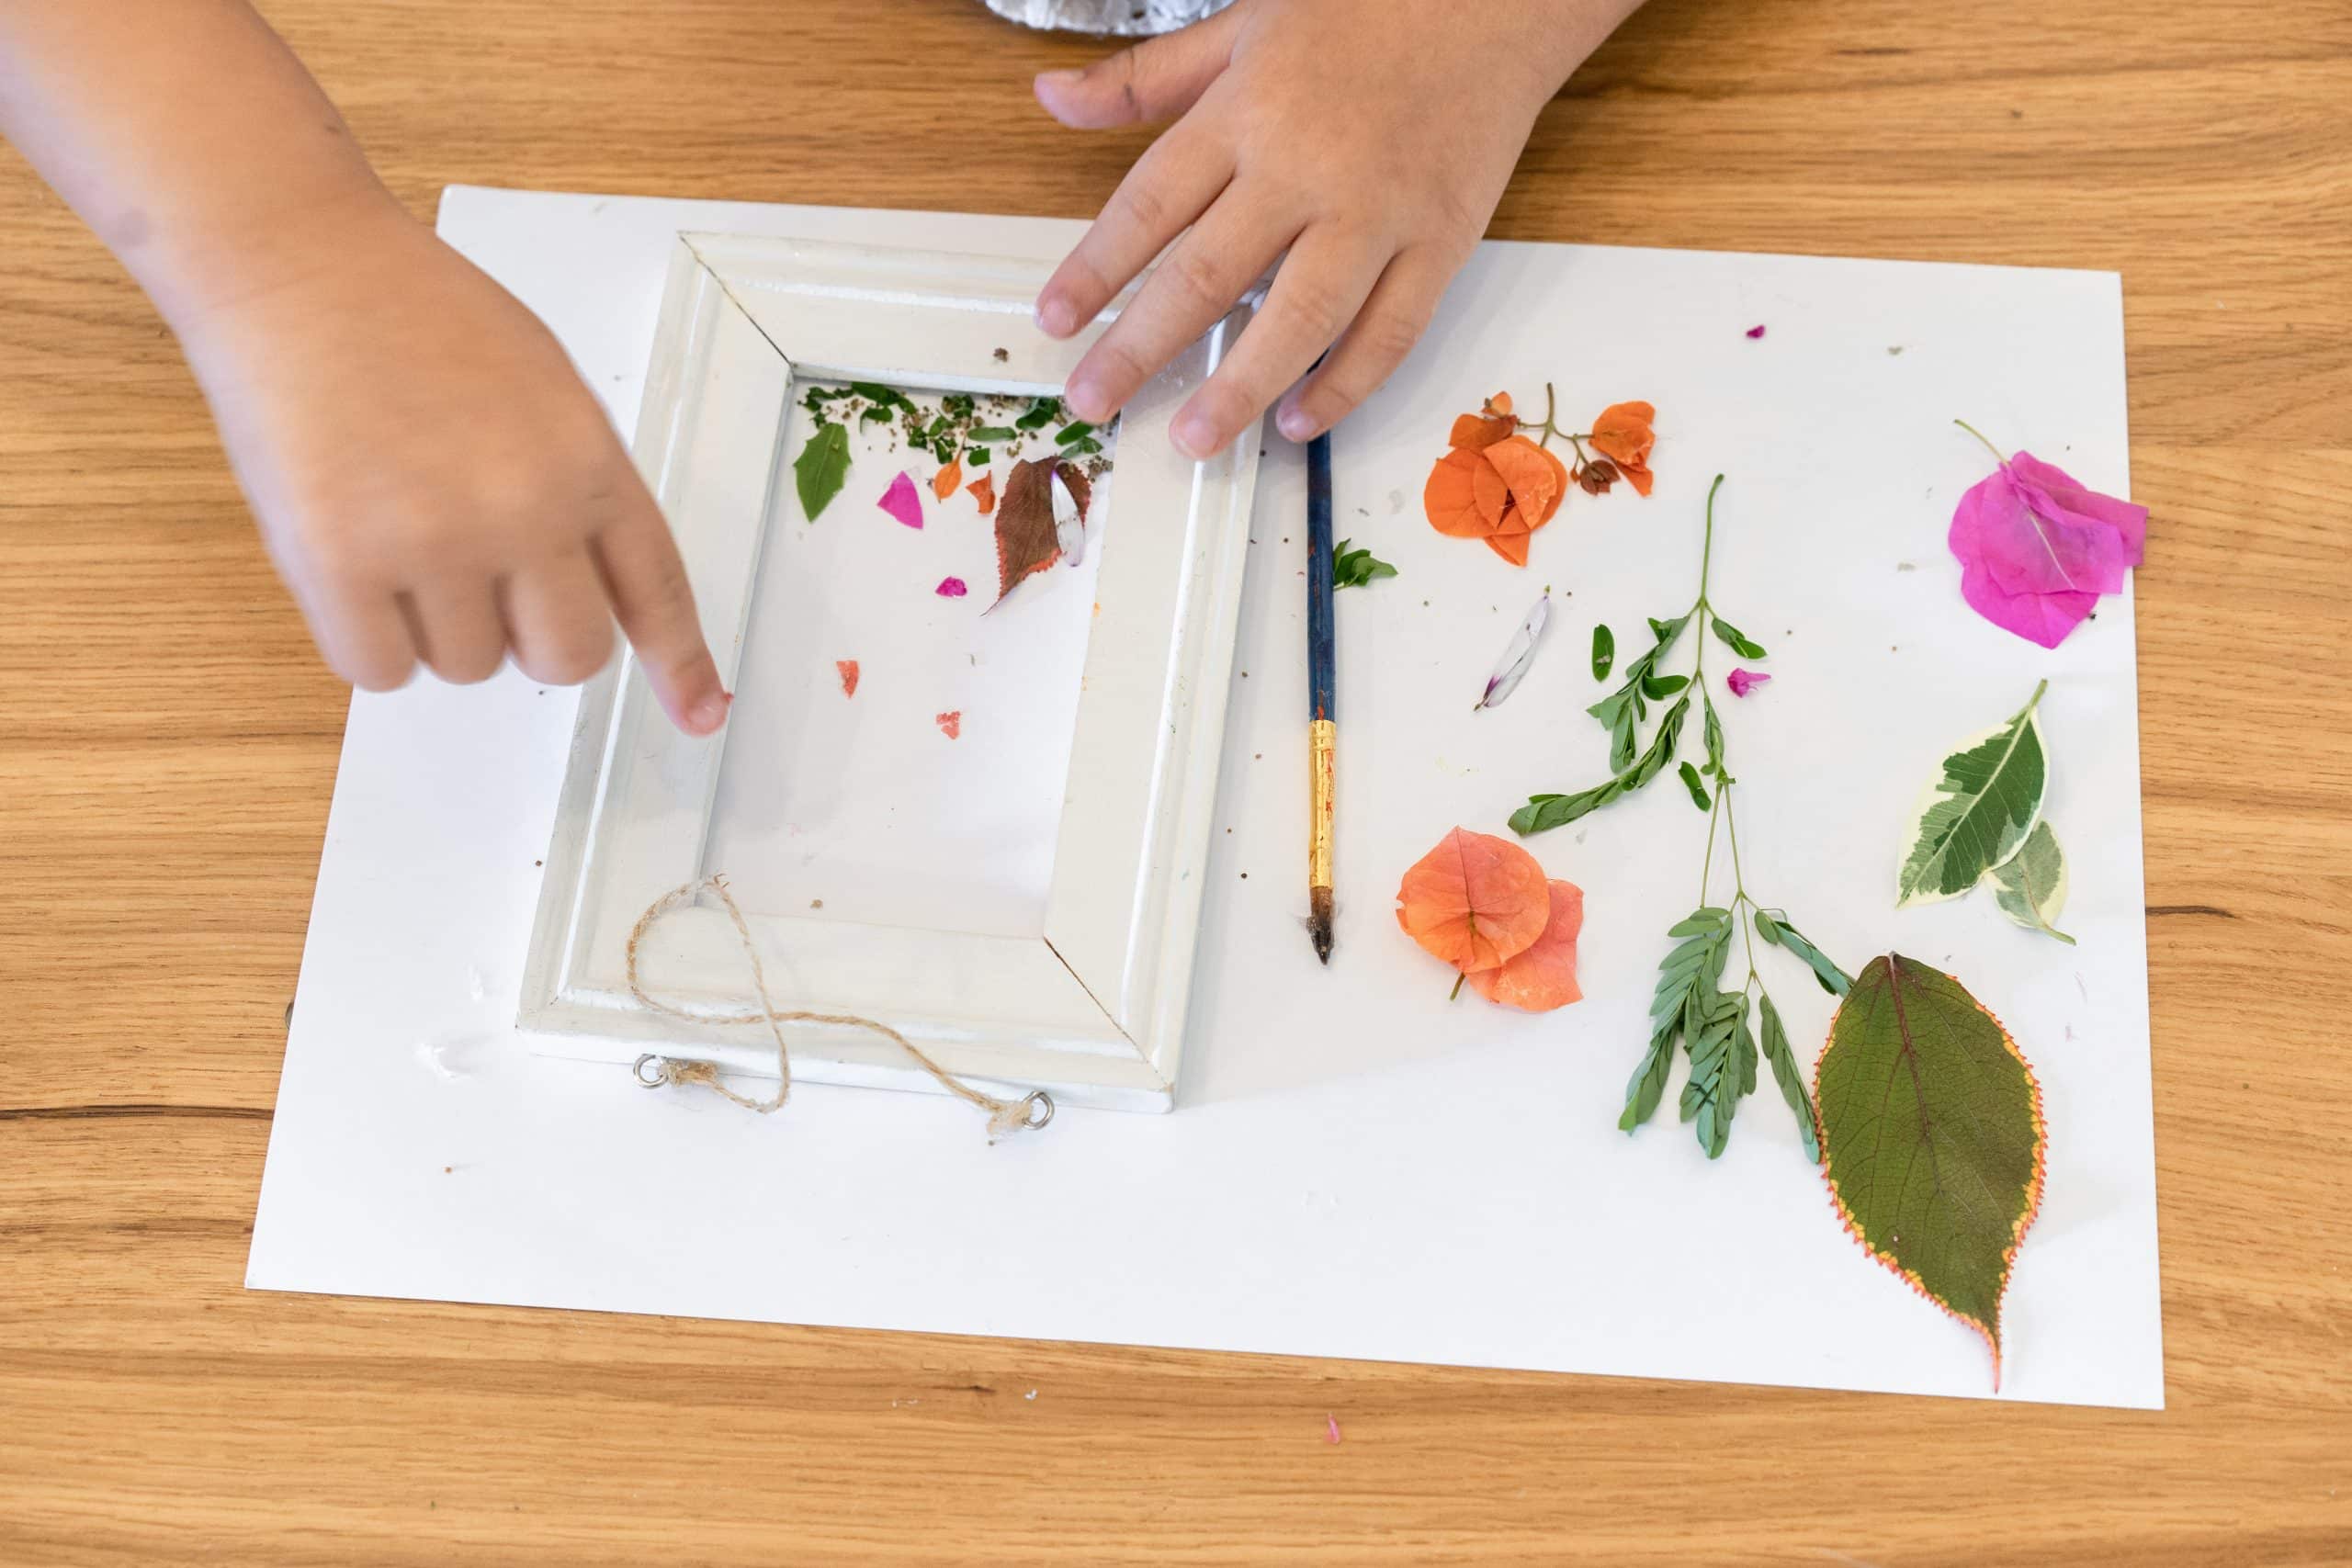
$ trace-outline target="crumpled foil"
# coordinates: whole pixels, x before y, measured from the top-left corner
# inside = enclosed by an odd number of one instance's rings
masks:
[[[1181,28],[1223,9],[1229,0],[984,0],[990,9],[1005,18],[1031,28],[1105,35],[1139,35],[1162,33]]]

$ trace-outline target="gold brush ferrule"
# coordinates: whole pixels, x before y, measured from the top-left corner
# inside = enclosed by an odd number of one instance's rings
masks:
[[[1309,854],[1309,888],[1330,888],[1333,885],[1336,725],[1329,719],[1311,721],[1310,733],[1312,810]]]

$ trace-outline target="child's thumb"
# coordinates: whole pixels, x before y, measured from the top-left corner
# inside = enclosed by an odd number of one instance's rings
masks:
[[[1084,69],[1046,72],[1035,78],[1034,90],[1044,107],[1060,122],[1077,129],[1099,129],[1172,118],[1186,112],[1229,63],[1241,6],[1236,6],[1179,31],[1146,40]]]

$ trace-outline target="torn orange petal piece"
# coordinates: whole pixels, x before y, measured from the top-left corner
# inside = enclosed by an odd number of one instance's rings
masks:
[[[1577,976],[1577,941],[1583,919],[1583,894],[1576,885],[1557,879],[1549,883],[1549,922],[1535,942],[1495,969],[1469,973],[1466,983],[1489,1001],[1532,1012],[1551,1010],[1581,999],[1582,993]]]
[[[1488,533],[1505,527],[1511,504],[1511,491],[1508,482],[1488,456],[1497,447],[1476,454],[1479,460],[1471,472],[1474,504]]]
[[[1645,467],[1656,439],[1652,425],[1656,411],[1646,400],[1613,404],[1594,421],[1590,438],[1595,448],[1626,468]]]
[[[935,499],[944,502],[962,485],[962,469],[960,458],[950,461],[934,478],[933,485]]]
[[[1508,391],[1500,391],[1487,400],[1485,407],[1487,412],[1493,415],[1509,417],[1513,414],[1514,407],[1511,396]]]
[[[992,471],[983,473],[980,478],[966,487],[967,491],[975,498],[979,513],[984,516],[991,514],[996,503],[994,478]]]
[[[951,739],[960,738],[961,715],[960,709],[936,714],[935,721],[941,731]]]
[[[1527,564],[1531,535],[1525,532],[1499,533],[1487,536],[1485,542],[1498,556],[1514,565],[1523,567]]]
[[[1555,491],[1550,501],[1542,513],[1535,525],[1539,527],[1547,523],[1557,513],[1571,482],[1566,466],[1558,456],[1546,447],[1538,447],[1548,462],[1554,473]]]
[[[1505,840],[1457,828],[1405,874],[1398,891],[1396,914],[1401,928],[1430,954],[1470,973],[1496,967],[1534,943],[1551,920],[1548,886],[1541,866],[1527,851]]]
[[[1477,474],[1493,472],[1480,452],[1458,449],[1448,452],[1433,468],[1424,491],[1424,510],[1431,525],[1440,533],[1457,537],[1483,537],[1493,530],[1493,524],[1481,511],[1477,498]]]
[[[1635,464],[1621,464],[1621,473],[1640,496],[1648,497],[1652,492],[1654,475],[1646,467]]]
[[[861,673],[859,661],[854,660],[835,660],[837,671],[844,697],[854,697],[859,682]]]
[[[1517,432],[1516,421],[1509,417],[1487,418],[1470,414],[1457,416],[1449,437],[1449,445],[1455,449],[1480,450],[1508,438]]]
[[[1508,488],[1510,495],[1524,516],[1539,520],[1547,517],[1559,492],[1559,467],[1544,449],[1523,436],[1514,436],[1486,450],[1485,456]]]

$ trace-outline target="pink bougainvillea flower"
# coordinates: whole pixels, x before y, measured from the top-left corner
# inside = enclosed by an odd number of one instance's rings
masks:
[[[1734,696],[1744,698],[1757,687],[1770,681],[1772,677],[1770,673],[1735,668],[1726,677],[1726,683]]]
[[[1758,324],[1747,330],[1745,335],[1751,340],[1759,340],[1765,337],[1767,333],[1767,327],[1763,324]]]
[[[2099,597],[2121,591],[2129,571],[2143,559],[2148,513],[2146,508],[2089,490],[2055,467],[2021,451],[1962,496],[1949,529],[1948,545],[1962,567],[1962,595],[1971,607],[1997,626],[2047,648],[2054,648],[2094,610]]]
[[[948,576],[940,582],[935,591],[938,597],[959,598],[966,596],[968,591],[967,582],[959,577]]]
[[[893,518],[908,527],[920,529],[924,526],[923,513],[915,483],[908,473],[902,470],[899,473],[876,504]]]

